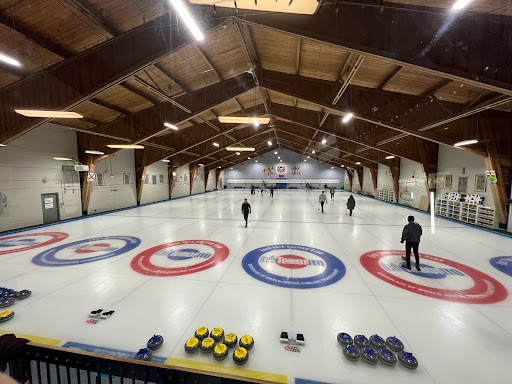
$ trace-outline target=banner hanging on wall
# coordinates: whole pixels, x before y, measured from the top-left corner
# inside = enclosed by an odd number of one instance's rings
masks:
[[[88,184],[89,183],[95,182],[94,181],[96,177],[96,174],[94,173],[88,173],[87,180]]]

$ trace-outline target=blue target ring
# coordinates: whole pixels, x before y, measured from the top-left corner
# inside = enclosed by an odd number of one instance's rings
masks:
[[[317,288],[327,286],[335,283],[342,279],[346,272],[346,268],[342,261],[333,255],[322,250],[310,247],[288,244],[279,244],[281,245],[266,246],[255,249],[245,255],[242,261],[242,266],[247,273],[254,278],[265,283],[276,286],[289,288],[304,289]],[[290,251],[297,250],[303,252],[309,253],[323,260],[326,267],[324,272],[315,276],[295,278],[282,276],[268,272],[260,265],[259,260],[262,255],[271,251],[279,251],[286,250]]]
[[[491,265],[500,271],[512,277],[512,256],[498,256],[500,257],[495,257],[491,259],[489,261]]]
[[[102,260],[117,256],[132,250],[138,246],[141,242],[139,238],[128,236],[109,236],[107,237],[100,237],[83,240],[65,244],[52,248],[37,255],[31,260],[35,265],[54,267],[76,265]],[[69,260],[59,258],[55,255],[60,251],[68,249],[73,249],[77,250],[81,248],[80,245],[86,246],[90,243],[101,241],[105,242],[111,240],[118,240],[126,242],[122,247],[118,248],[113,247],[102,249],[108,252],[101,255]],[[95,253],[95,251],[90,251],[90,253]]]

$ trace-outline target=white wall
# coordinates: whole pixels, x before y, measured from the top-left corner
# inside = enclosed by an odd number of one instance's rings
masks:
[[[375,192],[372,179],[372,176],[369,168],[363,167],[363,190],[364,188],[366,194],[369,195],[374,196]]]
[[[226,175],[225,170],[222,170],[219,176],[219,182],[217,186],[218,189],[223,189],[226,182]]]
[[[169,199],[169,191],[168,168],[168,164],[161,161],[159,161],[146,167],[146,174],[149,179],[149,183],[143,185],[143,186],[140,204],[145,204]],[[153,184],[153,175],[156,175],[157,184]],[[160,175],[163,175],[163,183],[160,183]]]
[[[137,202],[136,190],[135,157],[134,150],[128,149],[124,149],[109,157],[96,163],[95,174],[104,174],[104,186],[97,186],[97,180],[93,183],[88,210],[88,214],[91,214],[134,206],[136,206]],[[124,184],[124,173],[130,174],[130,184]]]
[[[190,195],[190,181],[189,166],[188,164],[181,167],[176,170],[176,178],[172,193],[172,198],[176,198]],[[184,185],[178,185],[180,184],[186,184]]]
[[[394,191],[392,174],[388,166],[382,164],[378,164],[378,169],[377,188],[380,190],[385,190]]]
[[[478,194],[484,197],[484,205],[494,208],[495,206],[491,190],[489,183],[486,183],[486,192],[475,192],[475,175],[485,175],[486,168],[483,157],[458,149],[440,145],[439,150],[437,176],[438,174],[437,193],[438,196],[444,197],[446,193],[451,191],[458,192],[458,185],[459,177],[468,177],[467,184],[467,194]],[[452,185],[451,189],[444,188],[444,183],[440,181],[444,179],[444,175],[452,175]],[[465,168],[465,174],[463,174],[463,168]]]
[[[359,189],[357,190],[361,191],[362,189],[362,185],[361,187],[358,175],[358,171],[357,170],[353,170],[353,175],[354,173],[353,180],[352,190],[354,190],[354,187]]]
[[[399,197],[398,202],[401,204],[406,204],[409,206],[427,211],[429,198],[426,185],[426,180],[423,176],[422,167],[420,163],[406,159],[401,158],[399,184]],[[411,192],[412,196],[412,201],[405,199],[406,191]],[[426,201],[427,207],[419,207],[422,201]]]
[[[52,157],[70,157],[77,158],[77,143],[75,131],[60,128],[52,124],[44,124],[11,142],[5,147],[0,147],[0,193],[7,196],[7,205],[0,216],[0,231],[3,231],[36,225],[43,224],[43,218],[41,200],[41,194],[50,193],[58,193],[60,216],[62,220],[78,217],[82,214],[79,172],[62,171],[62,165],[71,165],[72,161],[55,161]],[[42,181],[47,178],[47,182]]]
[[[215,184],[216,182],[216,171],[217,170],[213,169],[209,171],[209,173],[208,182],[206,188],[207,191],[212,191],[216,189],[217,188]]]

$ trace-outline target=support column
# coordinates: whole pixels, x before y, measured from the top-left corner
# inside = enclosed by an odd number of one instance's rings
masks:
[[[197,167],[194,167],[190,173],[190,195],[192,195],[192,193],[194,182],[195,176],[197,172]]]
[[[500,227],[506,227],[508,221],[507,206],[508,200],[505,185],[505,177],[508,177],[509,173],[507,169],[501,165],[495,142],[488,142],[486,145],[488,156],[484,159],[485,165],[487,170],[495,170],[498,183],[490,185],[494,201],[496,216]]]
[[[173,173],[175,172],[176,168],[169,166],[168,171],[169,189],[169,199],[173,198],[172,197],[172,193],[174,185],[174,177]]]
[[[372,165],[369,169],[372,177],[372,181],[374,189],[375,192],[377,189],[378,168],[378,165]]]
[[[209,175],[209,169],[208,171],[205,167],[205,171],[204,183],[205,191],[206,193],[208,183]]]
[[[94,173],[95,171],[94,155],[89,154],[87,158],[87,164],[89,167],[89,172],[84,172],[82,178],[83,176],[82,201],[82,213],[87,216],[90,199],[90,195],[92,188],[92,183],[87,182],[88,173]]]
[[[146,173],[146,169],[148,157],[148,150],[144,149],[140,163],[140,167],[137,161],[137,153],[139,152],[136,152],[136,171],[136,179],[137,199],[137,205],[140,205],[141,198],[144,182],[141,177]]]
[[[391,160],[389,160],[389,168],[392,176],[393,182],[393,189],[395,196],[395,201],[398,202],[399,196],[399,188],[400,166],[400,160],[399,158],[395,158]]]
[[[215,188],[216,190],[219,186],[219,182],[220,178],[221,169],[217,169],[216,172],[216,181]]]

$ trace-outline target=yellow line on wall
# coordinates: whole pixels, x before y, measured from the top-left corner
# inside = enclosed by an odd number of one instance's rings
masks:
[[[49,338],[30,335],[14,332],[2,330],[0,328],[0,336],[6,334],[13,334],[18,338],[24,338],[29,340],[30,341],[38,343],[47,345],[56,346],[62,341],[60,340]]]
[[[276,383],[282,383],[286,384],[288,381],[287,376],[276,374],[233,367],[217,364],[207,363],[175,358],[170,358],[164,363],[167,365],[172,365],[178,367],[182,367],[200,370],[204,373],[212,372],[247,378],[250,378],[267,382]]]

